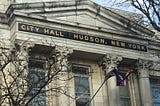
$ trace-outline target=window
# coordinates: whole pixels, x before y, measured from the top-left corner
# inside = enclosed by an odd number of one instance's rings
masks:
[[[120,94],[120,98],[121,106],[131,106],[130,100],[130,96],[129,89],[128,85],[124,86],[120,86],[119,88]]]
[[[119,86],[120,99],[121,105],[122,106],[131,106],[130,95],[129,89],[129,85],[124,85],[126,86]],[[126,73],[123,71],[121,71],[120,74],[124,77]]]
[[[28,84],[29,96],[32,97],[38,92],[40,88],[44,85],[45,81],[45,74],[44,67],[45,63],[43,61],[30,59],[29,62],[29,67],[28,80]],[[46,89],[42,89],[40,93],[33,99],[29,105],[30,106],[46,106],[46,93],[43,91]]]
[[[152,78],[151,80],[150,78],[151,86],[152,98],[153,102],[153,106],[160,106],[160,79],[158,78]]]
[[[89,104],[86,104],[89,102],[90,98],[90,93],[89,78],[89,68],[84,66],[77,65],[73,65],[72,68],[73,73],[75,74],[74,79],[75,92],[76,100],[76,106],[89,106]]]

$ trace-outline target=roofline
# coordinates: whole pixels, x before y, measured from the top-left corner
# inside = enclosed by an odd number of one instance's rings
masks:
[[[92,7],[93,7],[94,10],[89,9],[91,8],[86,8],[89,10],[95,13],[96,14],[101,16],[103,12],[105,15],[106,13],[106,12],[111,16],[120,21],[124,21],[120,23],[122,24],[126,23],[125,24],[130,26],[132,29],[130,30],[139,31],[142,33],[144,33],[151,37],[154,36],[154,32],[141,25],[138,24],[129,19],[122,16],[123,15],[117,14],[117,13],[106,8],[95,3],[91,1],[87,0],[87,1],[78,2],[74,1],[76,2],[70,1],[64,1],[63,3],[54,1],[55,2],[40,2],[36,3],[36,6],[35,3],[28,3],[12,4],[10,5],[5,14],[8,16],[6,17],[10,17],[11,13],[15,10],[18,9],[22,9],[39,8],[53,8],[58,5],[59,7],[62,6],[76,6],[74,7],[78,10],[77,6],[82,5],[88,5]],[[64,5],[64,2],[68,3],[66,4],[68,5]]]
[[[99,27],[93,27],[95,28],[86,25],[80,24],[73,22],[72,23],[70,22],[63,21],[55,19],[54,20],[52,19],[53,20],[48,19],[44,20],[44,17],[36,16],[28,16],[27,14],[23,14],[19,13],[21,14],[16,13],[18,14],[13,14],[11,18],[8,20],[8,24],[10,25],[13,23],[11,23],[12,21],[10,20],[13,20],[17,17],[22,17],[26,19],[33,19],[40,20],[42,22],[46,22],[59,24],[66,25],[73,27],[82,28],[82,29],[85,28],[83,29],[93,30],[99,32],[108,33],[118,35],[124,37],[132,38],[137,39],[148,41],[152,40],[150,39],[145,37],[145,38],[141,36],[135,36],[130,34],[126,32],[125,34],[125,32],[117,33],[113,30],[107,29],[101,29],[100,31]],[[126,36],[127,35],[129,36]]]

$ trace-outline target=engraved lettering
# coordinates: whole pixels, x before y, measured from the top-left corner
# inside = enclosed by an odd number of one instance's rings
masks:
[[[78,39],[78,34],[74,34],[74,39]]]
[[[99,43],[99,38],[95,38],[95,42]]]
[[[59,36],[60,34],[59,35],[58,31],[55,31],[55,35]]]
[[[39,32],[39,27],[35,27],[36,32]]]
[[[24,30],[26,30],[26,25],[21,25],[21,29]]]
[[[79,37],[82,41],[83,39],[83,35],[79,35]]]
[[[116,46],[120,46],[120,42],[118,41],[116,41]]]
[[[87,36],[85,36],[85,40],[88,41],[89,39],[89,37]]]
[[[145,47],[143,46],[140,47],[142,48],[140,49],[145,50]]]
[[[48,34],[53,35],[55,34],[54,31],[55,30],[50,30],[50,33]]]
[[[112,40],[111,43],[111,45],[116,45],[116,42]]]
[[[45,34],[49,34],[49,29],[45,28],[44,31]]]
[[[121,42],[121,46],[124,47],[125,47],[125,43],[123,42]]]
[[[34,26],[30,26],[30,31],[33,31],[34,30]]]
[[[132,49],[132,44],[128,44],[130,49],[131,47]]]
[[[100,39],[100,43],[104,44],[104,42],[105,44],[104,39]]]
[[[133,49],[136,49],[138,47],[134,44],[132,45]]]
[[[26,28],[29,32],[30,31],[30,27],[28,26],[26,26]]]
[[[73,39],[77,40],[90,42],[94,43],[107,45],[119,47],[129,49],[144,51],[147,51],[147,47],[144,45],[133,43],[122,41],[115,40],[113,39],[103,38],[96,36],[98,37],[87,35],[83,35],[76,33],[70,32],[66,32],[58,30],[52,29],[46,27],[42,27],[26,24],[19,23],[18,25],[18,29],[21,31],[29,32],[31,33],[35,33],[49,35],[54,36],[61,37],[69,39]]]
[[[139,44],[138,46],[137,44],[137,49],[140,50],[141,49]]]
[[[64,37],[62,36],[64,36],[60,30],[60,36]]]
[[[92,42],[94,42],[94,39],[91,35],[90,40]]]

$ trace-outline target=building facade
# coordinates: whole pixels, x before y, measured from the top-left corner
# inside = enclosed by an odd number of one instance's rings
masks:
[[[106,8],[96,4],[89,0],[13,0],[1,0],[0,7],[0,23],[1,55],[4,48],[9,51],[13,46],[19,48],[17,52],[24,55],[17,55],[18,59],[27,59],[26,61],[20,62],[19,66],[21,70],[26,71],[23,74],[29,73],[27,78],[30,79],[27,83],[33,85],[25,89],[35,88],[34,89],[44,84],[41,78],[45,77],[47,67],[50,61],[54,59],[55,70],[60,70],[58,77],[56,75],[56,79],[52,79],[51,83],[40,91],[45,91],[52,86],[56,86],[56,91],[53,89],[47,92],[42,92],[27,105],[34,106],[109,106],[160,106],[160,40],[156,37],[154,32],[135,22],[137,14],[133,14],[132,18],[127,18],[126,15],[121,12]],[[116,77],[114,76],[106,80],[106,76],[114,69],[117,69],[122,75],[131,69],[136,72],[129,76],[128,85],[124,86],[116,86]],[[1,106],[5,100],[5,106],[11,102],[3,98],[4,101],[1,100]],[[3,84],[4,78],[4,74],[2,70],[1,75],[1,81]],[[22,69],[21,66],[25,66],[27,64],[27,70]],[[4,63],[1,57],[1,70]],[[35,81],[39,81],[39,84],[34,86]],[[48,62],[46,58],[51,55],[55,55],[50,57]],[[1,89],[1,95],[3,95],[3,89]],[[59,89],[64,91],[66,92],[60,92]],[[15,46],[16,42],[19,46]]]

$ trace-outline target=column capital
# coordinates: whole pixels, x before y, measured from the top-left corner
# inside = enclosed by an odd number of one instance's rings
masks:
[[[102,66],[103,68],[106,72],[111,70],[118,67],[116,66],[118,65],[121,60],[122,62],[122,57],[121,56],[113,55],[107,55],[109,54],[105,55],[102,61]]]
[[[55,51],[56,55],[67,56],[68,56],[73,53],[73,49],[63,46],[55,46]]]
[[[56,66],[57,70],[61,70],[62,72],[66,72],[68,69],[69,64],[68,59],[69,56],[73,53],[73,49],[66,47],[62,46],[64,47],[60,46],[56,46],[55,49],[55,58]]]
[[[150,69],[153,65],[153,61],[146,60],[140,59],[139,58],[136,64],[138,69]]]
[[[27,41],[15,41],[14,46],[15,49],[21,50],[28,51],[28,49],[34,47],[35,44],[33,42]]]
[[[153,65],[153,61],[144,60],[142,59],[138,59],[137,63],[136,64],[138,71],[139,77],[149,77],[149,70]]]

